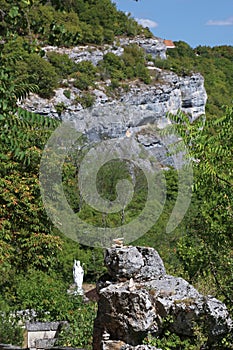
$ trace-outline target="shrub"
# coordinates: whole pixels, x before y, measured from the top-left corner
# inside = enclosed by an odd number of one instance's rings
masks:
[[[82,61],[84,62],[81,62],[76,65],[77,70],[78,71],[71,76],[75,78],[76,78],[74,85],[75,87],[81,90],[89,90],[87,89],[91,86],[94,86],[96,78],[96,74],[97,70],[96,68],[91,62],[87,61]]]
[[[100,73],[103,79],[110,78],[114,81],[114,86],[117,81],[127,79],[138,78],[142,80],[144,83],[149,84],[151,80],[148,68],[144,65],[146,63],[144,50],[136,45],[130,45],[126,47],[125,46],[123,55],[120,57],[112,53],[108,53],[104,56],[102,61],[98,65]]]
[[[59,344],[65,346],[73,346],[90,348],[92,342],[93,324],[94,319],[96,316],[97,306],[94,302],[84,303],[82,297],[71,295],[67,293],[68,286],[56,276],[47,275],[47,273],[35,270],[31,270],[25,275],[22,274],[16,277],[15,289],[12,293],[16,301],[14,307],[17,310],[23,310],[27,309],[32,310],[36,313],[36,321],[68,321],[68,327],[64,328],[59,338]],[[12,342],[12,339],[21,341],[19,329],[18,329],[16,321],[13,324],[9,316],[5,316],[0,325],[0,341]],[[1,327],[4,327],[4,332],[1,332]],[[4,339],[3,337],[1,333],[4,333]]]
[[[97,309],[97,305],[95,302],[83,303],[82,299],[78,297],[73,297],[73,307],[67,314],[67,319],[66,319],[69,323],[68,327],[65,327],[62,331],[59,337],[58,344],[61,346],[67,346],[78,347],[88,349],[92,349],[92,341],[94,318],[95,320]]]
[[[82,96],[77,96],[76,98],[76,102],[81,104],[83,108],[87,108],[92,107],[95,101],[95,97],[90,93],[87,92],[87,93],[80,95]]]
[[[55,104],[55,108],[59,116],[61,116],[61,114],[65,111],[66,107],[64,103],[62,102],[58,103],[56,106]]]
[[[63,93],[66,98],[70,99],[71,95],[71,91],[69,90],[64,90]]]
[[[57,74],[62,78],[67,78],[67,76],[77,71],[77,64],[71,60],[67,54],[60,54],[56,52],[48,52],[46,55],[49,61],[53,66],[55,69]]]
[[[97,68],[89,61],[83,61],[77,64],[77,71],[81,72],[82,73],[88,74],[90,77],[95,78],[97,72]]]
[[[71,306],[69,297],[67,293],[67,287],[62,280],[58,279],[57,276],[53,276],[41,271],[31,269],[25,275],[23,274],[18,275],[15,280],[14,290],[12,290],[12,295],[11,297],[15,299],[15,307],[22,310],[27,309],[36,311],[37,320],[43,321],[48,320],[61,320],[65,318],[67,311]]]
[[[18,345],[21,346],[23,341],[23,332],[22,328],[18,325],[18,321],[17,317],[12,315],[14,314],[9,311],[7,312],[1,312],[0,315],[0,341],[1,343]]]
[[[52,97],[54,89],[58,88],[58,84],[59,78],[54,67],[48,62],[37,54],[33,53],[34,54],[30,54],[27,60],[29,78],[29,82],[38,85],[39,89],[39,94],[41,97],[48,98]]]
[[[76,75],[76,79],[73,84],[75,87],[81,90],[88,90],[88,89],[92,84],[93,86],[93,81],[88,74],[84,73],[82,73],[78,72]]]

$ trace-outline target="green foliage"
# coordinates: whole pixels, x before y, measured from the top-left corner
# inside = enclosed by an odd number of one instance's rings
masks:
[[[166,350],[178,349],[187,350],[198,350],[201,348],[192,344],[191,340],[187,338],[183,339],[179,336],[174,333],[172,333],[168,330],[166,330],[162,335],[158,337],[154,337],[150,335],[145,339],[143,343],[146,345],[149,345],[161,348],[161,349]]]
[[[84,303],[82,297],[72,295],[67,293],[67,285],[60,279],[47,273],[31,269],[25,274],[21,274],[15,278],[14,286],[9,293],[5,295],[9,304],[14,304],[10,312],[1,314],[1,326],[4,331],[0,333],[0,339],[5,342],[12,343],[12,339],[17,344],[21,345],[22,341],[22,330],[18,325],[21,316],[15,316],[15,311],[20,310],[27,310],[36,314],[37,321],[66,321],[69,323],[63,329],[59,337],[58,344],[63,346],[84,347],[90,350],[92,342],[92,331],[94,319],[96,316],[97,306],[95,302]]]
[[[201,121],[190,124],[187,117],[181,114],[173,119],[180,120],[179,124],[172,127],[178,128],[179,134],[189,147],[189,153],[193,160],[195,178],[194,187],[195,195],[186,222],[186,228],[187,232],[181,240],[178,249],[178,255],[188,275],[189,280],[193,283],[201,276],[205,277],[208,275],[212,276],[212,280],[218,297],[224,301],[232,312],[233,263],[232,256],[232,205],[233,201],[232,182],[232,147],[233,141],[232,136],[233,132],[232,127],[233,110],[232,107],[226,107],[224,115],[207,121],[202,131],[200,127]]]
[[[69,323],[68,327],[64,327],[59,337],[58,344],[61,346],[67,346],[84,348],[88,350],[92,350],[92,336],[94,320],[96,316],[97,308],[97,304],[93,302],[85,303],[77,297],[73,299],[73,304],[72,309],[68,310],[66,314],[66,319]]]
[[[37,54],[33,53],[28,57],[27,64],[27,69],[29,77],[28,79],[30,83],[35,83],[37,84],[39,89],[39,93],[41,97],[48,98],[52,96],[53,94],[54,89],[58,87],[58,77],[54,67],[48,62],[47,62]]]
[[[132,78],[137,77],[147,84],[150,82],[150,77],[149,72],[145,65],[146,61],[145,60],[145,54],[144,50],[139,47],[137,46],[139,45],[130,45],[124,48],[124,52],[122,56],[123,62],[124,60],[126,74],[127,78]]]
[[[28,43],[21,38],[17,37],[16,38],[7,42],[3,46],[3,53],[5,62],[15,81],[15,85],[17,84],[23,90],[24,86],[30,87],[37,86],[36,92],[42,97],[48,98],[52,96],[54,89],[58,87],[59,77],[51,63],[42,58],[38,53],[34,52],[28,52],[25,46]],[[35,89],[30,89],[30,91],[35,92]],[[21,97],[26,97],[25,94]]]
[[[1,290],[8,288],[13,273],[17,270],[27,270],[28,266],[33,266],[39,269],[44,269],[48,270],[54,263],[56,259],[56,251],[60,249],[61,242],[59,238],[55,236],[49,236],[51,225],[44,210],[39,194],[39,190],[38,169],[40,157],[45,140],[49,136],[57,122],[22,110],[18,109],[16,104],[17,98],[21,98],[30,92],[30,85],[25,84],[24,89],[18,89],[12,71],[6,68],[4,58],[1,56],[2,62],[0,73],[3,78],[1,82],[1,116],[0,123],[1,127],[0,152],[0,171],[1,175],[0,188],[0,200],[1,204],[0,211],[0,232],[1,272],[4,275]]]
[[[68,284],[73,284],[73,278],[72,271],[74,260],[80,260],[84,266],[83,266],[85,274],[85,281],[92,283],[96,281],[105,270],[103,263],[103,259],[104,253],[103,249],[99,248],[93,248],[79,245],[77,242],[72,241],[72,240],[62,236],[63,243],[62,248],[58,254],[57,259],[57,264],[56,269],[57,273],[63,281]]]
[[[213,350],[229,350],[233,348],[232,339],[232,335],[229,334],[225,337],[219,340],[210,339],[206,332],[204,323],[204,319],[200,318],[198,321],[193,324],[193,329],[194,333],[192,337],[185,336],[179,335],[173,332],[172,329],[173,320],[172,316],[168,316],[162,320],[162,330],[159,335],[154,335],[150,334],[143,340],[143,344],[154,346],[166,350],[170,350],[174,349],[179,350],[179,349],[186,350],[198,350],[202,349]]]
[[[71,95],[71,91],[69,90],[64,90],[63,93],[66,98],[70,99]]]
[[[76,79],[75,80],[73,84],[75,87],[81,90],[88,90],[89,87],[94,87],[95,85],[97,69],[96,68],[91,62],[87,61],[84,61],[79,63],[76,66],[76,72],[71,76]]]
[[[18,326],[18,318],[12,318],[15,310],[28,309],[36,311],[38,320],[59,320],[76,321],[70,326],[68,335],[63,337],[63,342],[72,342],[78,346],[91,344],[92,322],[97,307],[84,304],[78,299],[68,295],[67,290],[72,278],[73,257],[83,259],[90,278],[96,278],[102,269],[102,253],[95,250],[83,250],[80,256],[81,248],[77,247],[74,255],[60,254],[63,244],[62,239],[56,235],[44,209],[40,194],[38,171],[41,154],[47,138],[58,124],[55,120],[18,109],[16,104],[17,98],[21,98],[30,92],[30,85],[25,84],[25,89],[19,89],[15,82],[15,78],[11,69],[6,68],[4,57],[1,56],[1,66],[0,73],[2,77],[1,84],[1,109],[0,170],[1,174],[0,189],[0,263],[1,283],[0,287],[1,297],[0,303],[1,310],[7,310],[1,317],[1,328],[5,329],[0,333],[1,341],[21,343],[21,331]],[[72,327],[78,327],[80,335],[78,339]]]
[[[144,50],[140,48],[136,45],[130,45],[126,47],[125,46],[123,55],[120,57],[112,53],[108,53],[104,56],[102,61],[98,65],[100,73],[102,79],[106,79],[111,78],[113,86],[117,86],[117,82],[122,81],[126,79],[131,79],[138,78],[142,81],[147,84],[151,82],[149,71],[146,66],[146,60]]]
[[[81,104],[83,108],[87,108],[92,107],[95,101],[95,96],[92,96],[94,95],[88,92],[84,92],[86,93],[82,93],[82,95],[76,97],[76,102]]]
[[[3,311],[1,308],[0,321],[0,342],[3,344],[11,344],[13,343],[15,345],[22,346],[23,340],[23,330],[18,324],[18,317],[9,311]]]
[[[70,46],[77,45],[81,43],[90,43],[101,44],[104,42],[112,42],[115,35],[136,35],[142,33],[150,34],[149,30],[144,30],[134,19],[124,13],[117,10],[115,5],[109,0],[87,1],[83,0],[79,1],[51,1],[49,2],[36,0],[28,2],[26,1],[2,0],[0,4],[4,15],[0,27],[0,35],[5,37],[10,33],[27,36],[32,40],[36,38],[48,44],[55,45]]]
[[[92,86],[94,82],[93,81],[89,75],[85,73],[76,73],[76,78],[73,84],[74,86],[80,90],[88,90],[88,88]]]
[[[77,64],[76,64],[71,60],[67,54],[60,54],[56,52],[50,51],[52,52],[48,52],[46,55],[49,61],[54,67],[56,71],[60,78],[65,78],[76,71],[77,71]]]
[[[55,106],[56,112],[57,112],[60,117],[62,113],[66,110],[66,106],[65,105],[63,102],[61,102],[56,105]]]
[[[143,50],[134,45],[126,47],[121,58],[109,52],[96,68],[90,62],[74,63],[67,56],[51,52],[47,54],[48,62],[44,59],[39,44],[70,46],[86,43],[100,44],[113,41],[114,35],[135,35],[144,32],[148,37],[152,34],[138,25],[130,16],[118,11],[109,0],[21,1],[0,0],[0,9],[6,13],[0,24],[0,34],[5,43],[1,45],[0,64],[0,205],[0,270],[1,276],[0,295],[0,308],[7,311],[1,317],[0,342],[21,342],[19,330],[9,311],[9,304],[13,310],[27,308],[36,310],[39,320],[67,320],[70,324],[62,333],[59,345],[91,348],[92,326],[96,311],[96,304],[84,304],[79,298],[66,294],[73,280],[72,273],[73,259],[79,259],[84,265],[86,281],[95,281],[104,271],[102,249],[95,249],[82,246],[58,234],[46,214],[41,200],[38,173],[40,158],[46,141],[58,124],[55,120],[18,109],[16,102],[34,92],[50,99],[60,80],[69,76],[75,78],[75,86],[84,92],[76,99],[84,108],[92,106],[94,99],[91,90],[99,76],[104,79],[111,78],[111,88],[117,88],[125,80],[139,79],[147,84],[151,82]],[[168,61],[156,61],[157,66],[167,69],[172,69],[182,75],[198,70],[204,75],[208,97],[208,118],[204,129],[200,133],[201,122],[190,124],[188,118],[179,113],[174,119],[178,132],[189,147],[194,164],[195,180],[193,201],[186,219],[171,236],[164,234],[177,194],[177,172],[173,170],[166,172],[167,200],[162,214],[156,224],[145,236],[140,238],[135,244],[154,246],[160,253],[172,272],[181,273],[191,282],[212,291],[232,309],[233,270],[232,248],[232,106],[220,111],[222,104],[230,104],[232,96],[232,47],[198,47],[193,50],[185,42],[177,42],[176,49],[169,51]],[[72,163],[69,157],[64,165],[64,185],[68,200],[76,213],[83,219],[95,225],[106,227],[115,227],[129,222],[143,209],[147,193],[145,177],[135,168],[135,194],[130,204],[122,212],[105,215],[94,210],[81,200],[76,179],[77,166],[85,151]],[[103,197],[111,200],[116,198],[116,184],[119,179],[130,177],[128,165],[113,161],[102,168],[97,177],[98,190]],[[147,339],[149,343],[165,349],[199,349],[206,341],[204,332],[199,327],[193,341],[176,336],[166,329],[161,337]],[[216,347],[232,349],[232,339],[229,334]],[[62,104],[56,106],[60,114],[64,108]],[[71,91],[65,90],[64,95],[69,99]]]

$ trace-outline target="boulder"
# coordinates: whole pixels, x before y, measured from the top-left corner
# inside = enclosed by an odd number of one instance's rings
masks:
[[[106,249],[105,264],[108,270],[108,274],[101,278],[97,286],[99,295],[98,312],[94,324],[94,333],[93,350],[104,349],[103,344],[110,342],[123,342],[127,345],[120,349],[156,349],[152,347],[144,347],[143,341],[149,334],[158,335],[164,330],[164,320],[170,320],[166,327],[172,332],[180,336],[193,337],[198,326],[203,327],[208,337],[209,344],[233,331],[233,324],[226,307],[222,302],[210,296],[202,296],[195,288],[182,278],[167,275],[162,260],[159,255],[152,247],[123,247]],[[106,340],[106,333],[109,338]]]
[[[157,252],[152,248],[136,247],[130,246],[132,247],[112,248],[106,250],[105,259],[105,264],[108,270],[109,275],[114,278],[126,278],[128,279],[133,278],[140,281],[154,279],[155,276],[165,275],[165,268],[162,260]]]

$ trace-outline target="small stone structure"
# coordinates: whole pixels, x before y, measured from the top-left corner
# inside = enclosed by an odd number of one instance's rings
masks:
[[[58,335],[59,332],[66,322],[33,322],[35,323],[28,322],[25,326],[24,343],[23,348],[27,348],[32,350],[41,349],[47,349],[53,347],[57,339]]]
[[[204,296],[184,279],[167,275],[163,262],[159,255],[153,248],[145,247],[113,247],[106,250],[105,264],[108,269],[108,273],[100,278],[97,284],[97,290],[99,294],[98,311],[94,326],[93,350],[155,349],[157,348],[142,345],[144,339],[150,334],[157,336],[163,331],[163,320],[168,317],[173,320],[168,326],[170,331],[178,335],[190,337],[195,336],[195,326],[200,324],[204,326],[208,336],[208,341],[210,345],[218,339],[232,332],[233,324],[226,307],[223,303],[211,296]]]

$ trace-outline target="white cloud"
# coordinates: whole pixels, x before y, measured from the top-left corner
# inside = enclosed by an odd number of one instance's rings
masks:
[[[206,24],[206,25],[211,26],[232,26],[233,24],[233,16],[231,17],[230,17],[224,20],[209,20]]]
[[[138,23],[144,27],[152,28],[156,28],[158,26],[158,22],[157,24],[156,22],[149,19],[141,19],[135,18],[135,19]]]

